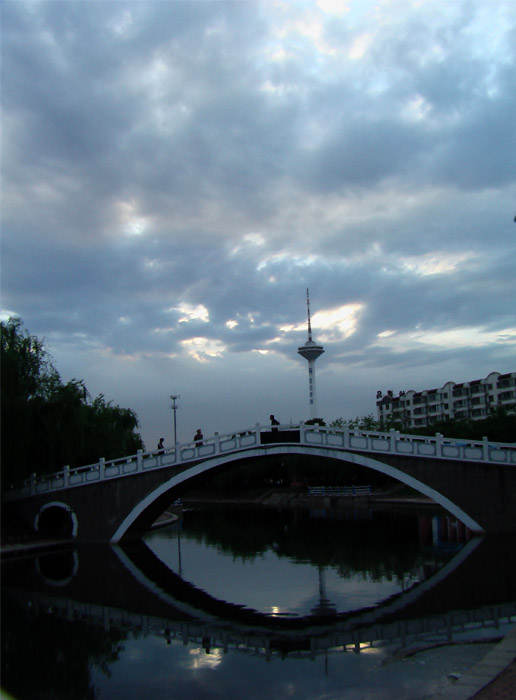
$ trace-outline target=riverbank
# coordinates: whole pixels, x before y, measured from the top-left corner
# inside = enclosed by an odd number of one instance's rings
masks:
[[[77,542],[73,539],[26,539],[22,541],[3,542],[0,546],[0,555],[2,560],[8,560],[9,559],[53,551],[61,549],[68,548]],[[175,508],[174,512],[168,509],[161,514],[149,529],[153,530],[169,526],[180,520],[180,508]]]
[[[417,652],[417,662],[425,664],[432,663],[454,665],[460,670],[463,665],[463,670],[449,674],[447,678],[452,684],[433,695],[421,695],[429,700],[516,700],[516,622],[499,627],[494,633],[502,633],[499,640],[486,638],[487,645],[480,639],[467,640],[427,651]],[[481,658],[474,659],[477,652],[481,652]]]
[[[253,505],[277,507],[297,506],[304,507],[341,507],[364,506],[369,504],[419,506],[437,507],[437,504],[432,500],[404,486],[392,488],[388,490],[374,490],[369,494],[357,496],[339,496],[335,495],[327,496],[314,496],[309,494],[307,488],[283,487],[256,489],[246,489],[222,492],[202,490],[191,490],[180,499],[184,507],[199,507],[203,505],[225,504],[242,505]]]
[[[17,542],[2,543],[0,547],[0,553],[2,561],[5,559],[10,559],[30,555],[52,551],[68,547],[74,543],[74,540],[29,540]]]

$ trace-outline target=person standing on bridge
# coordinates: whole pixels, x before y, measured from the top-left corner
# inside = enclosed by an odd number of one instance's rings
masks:
[[[198,446],[202,446],[203,444],[203,435],[200,428],[198,428],[196,433],[194,437],[194,441]]]
[[[280,425],[279,421],[277,420],[273,414],[271,414],[270,417],[271,426],[275,426]],[[274,427],[272,427],[272,431],[275,432],[279,431],[278,430],[278,428]]]
[[[164,451],[164,438],[160,438],[157,446],[158,452],[159,453],[163,453]]]

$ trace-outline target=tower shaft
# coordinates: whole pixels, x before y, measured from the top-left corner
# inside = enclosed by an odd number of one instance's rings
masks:
[[[320,355],[324,353],[324,349],[322,345],[318,345],[312,338],[312,333],[310,313],[309,291],[307,288],[307,303],[308,325],[308,340],[304,345],[298,348],[297,352],[308,361],[309,392],[309,400],[310,418],[317,418],[317,402],[315,372],[315,361]]]

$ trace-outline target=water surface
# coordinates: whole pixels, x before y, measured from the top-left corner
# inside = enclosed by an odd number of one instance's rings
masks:
[[[356,510],[242,509],[217,508],[187,511],[181,524],[149,533],[144,542],[114,548],[107,546],[73,548],[8,562],[2,567],[2,684],[18,700],[29,698],[196,698],[261,698],[413,700],[429,697],[450,684],[447,674],[464,670],[487,651],[485,639],[498,637],[508,619],[499,616],[516,610],[516,550],[514,538],[476,539],[450,518],[426,512]],[[453,647],[453,653],[434,650],[406,658],[398,652],[415,645],[451,642],[483,638],[482,644]]]

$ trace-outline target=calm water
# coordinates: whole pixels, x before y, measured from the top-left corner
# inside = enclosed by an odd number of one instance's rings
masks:
[[[516,612],[516,548],[514,539],[472,539],[462,526],[446,517],[405,511],[210,508],[185,512],[182,523],[149,533],[144,542],[121,547],[82,547],[4,563],[2,573],[2,685],[16,700],[58,698],[162,698],[223,699],[262,698],[409,700],[428,697],[451,682],[445,676],[484,654],[486,645],[469,646],[468,659],[449,655],[446,664],[431,652],[400,660],[399,648],[485,635],[485,630],[495,631],[495,613]],[[461,610],[462,617],[451,618],[448,613]]]

